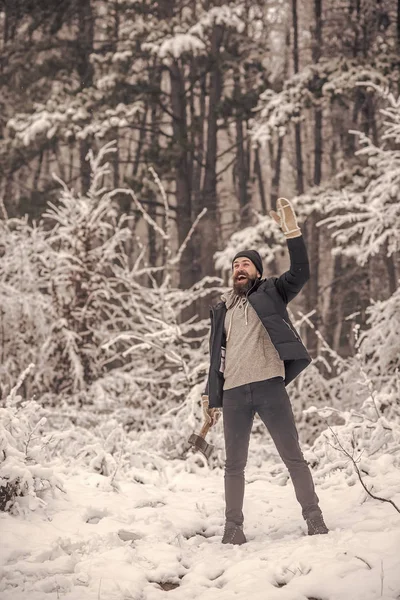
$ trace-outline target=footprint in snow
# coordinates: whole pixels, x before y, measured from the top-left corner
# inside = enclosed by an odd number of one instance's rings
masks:
[[[157,508],[165,506],[166,504],[164,501],[155,499],[145,499],[140,501],[139,501],[135,504],[135,508]]]
[[[108,512],[105,510],[97,509],[93,508],[89,508],[86,512],[84,516],[84,519],[86,523],[91,524],[98,524],[101,519],[107,516],[108,516]]]
[[[121,529],[117,532],[119,537],[122,541],[128,541],[132,542],[142,538],[141,537],[141,536],[132,531]]]
[[[311,571],[311,567],[304,563],[300,562],[295,564],[283,565],[277,570],[275,574],[275,582],[272,583],[277,587],[282,587],[288,584],[294,577],[298,577],[302,575],[307,575]]]

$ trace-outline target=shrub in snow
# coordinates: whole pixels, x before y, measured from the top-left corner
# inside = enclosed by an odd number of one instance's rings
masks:
[[[5,397],[20,374],[28,364],[38,359],[49,335],[49,324],[53,317],[53,309],[50,295],[46,293],[48,285],[43,275],[43,270],[46,266],[46,256],[48,249],[45,233],[39,226],[29,225],[27,219],[6,219],[0,219],[0,245],[3,251],[0,263],[0,397]]]
[[[108,405],[113,401],[127,402],[137,425],[137,411],[144,418],[139,422],[144,428],[148,421],[186,397],[191,387],[205,377],[207,341],[205,322],[182,321],[182,312],[194,302],[211,291],[218,281],[208,277],[188,290],[175,289],[173,276],[187,241],[174,253],[171,247],[169,206],[164,191],[160,185],[165,207],[165,226],[163,230],[146,212],[131,189],[109,190],[103,187],[110,166],[104,161],[106,155],[113,150],[113,144],[103,147],[97,158],[89,156],[93,174],[90,189],[85,197],[77,196],[63,185],[58,204],[50,204],[39,225],[31,226],[24,220],[8,220],[2,226],[1,232],[4,240],[5,256],[0,267],[0,292],[3,308],[2,346],[6,362],[3,370],[15,375],[20,372],[27,360],[34,360],[36,366],[33,385],[35,390],[80,395],[89,390],[84,402]],[[165,264],[158,266],[148,266],[146,262],[146,248],[132,232],[132,217],[119,213],[115,197],[130,196],[137,209],[160,238]],[[3,394],[8,390],[5,383]]]
[[[6,399],[4,406],[0,408],[0,510],[16,512],[27,509],[33,510],[43,503],[43,498],[46,492],[61,488],[61,484],[51,469],[42,465],[50,459],[46,446],[51,436],[43,434],[43,429],[46,423],[42,408],[36,401],[25,401],[16,393],[24,378],[33,367],[33,364],[22,375],[17,384]]]
[[[32,310],[30,322],[21,330],[19,352],[11,344],[15,318],[5,320],[5,355],[10,355],[12,371],[16,372],[28,355],[36,364],[33,380],[34,390],[40,390],[43,401],[62,410],[67,422],[82,427],[102,429],[111,412],[126,431],[151,430],[163,452],[183,454],[183,440],[191,433],[188,426],[182,436],[182,423],[175,425],[176,408],[183,407],[182,415],[193,409],[192,399],[187,403],[192,390],[204,382],[208,364],[208,322],[182,318],[182,312],[221,284],[220,279],[206,278],[187,290],[177,289],[174,284],[174,274],[197,220],[180,248],[172,248],[170,211],[164,190],[154,173],[165,208],[164,226],[160,227],[143,208],[131,189],[106,190],[102,183],[107,180],[108,166],[103,159],[114,147],[107,144],[97,158],[89,155],[93,173],[91,187],[85,197],[77,196],[63,185],[59,203],[49,206],[38,226],[31,226],[25,221],[16,221],[24,263],[24,271],[10,280],[12,272],[18,273],[18,257],[11,243],[5,243],[7,268],[0,275],[0,287],[11,318],[13,308],[18,314],[23,296],[27,310],[41,302],[41,317],[36,324]],[[161,254],[165,259],[164,264],[149,266],[146,261],[146,248],[132,233],[130,217],[119,214],[114,199],[127,194],[147,223],[160,238]],[[85,452],[80,441],[80,452],[90,460],[92,469],[109,476],[115,468],[119,447],[112,451],[103,449],[103,429],[98,442],[93,440]],[[200,386],[196,393],[197,409],[200,416]],[[12,231],[10,219],[4,229],[4,236]],[[31,286],[26,294],[26,281]]]
[[[400,492],[399,478],[393,475],[400,466],[398,450],[400,442],[400,417],[398,409],[396,419],[389,420],[382,414],[385,408],[387,398],[376,392],[365,401],[359,410],[336,411],[344,421],[343,425],[329,427],[318,436],[310,450],[304,454],[314,469],[315,480],[327,487],[337,484],[337,473],[340,472],[349,486],[361,485],[367,495],[378,501],[388,502],[400,513],[400,507],[391,499]],[[311,407],[304,412],[309,414],[318,413],[322,419],[327,420],[335,409],[328,407],[321,408]]]
[[[362,475],[373,475],[378,470],[373,466],[373,462],[386,456],[388,464],[400,465],[398,450],[400,442],[400,406],[398,402],[400,391],[400,374],[399,353],[392,332],[396,325],[396,318],[392,309],[397,305],[399,289],[393,296],[384,302],[372,304],[369,310],[368,324],[370,328],[357,335],[357,355],[346,362],[342,361],[337,375],[326,381],[326,388],[333,399],[331,406],[313,405],[303,411],[305,417],[318,416],[324,426],[324,430],[315,440],[308,458],[314,466],[318,468],[317,476],[322,477],[339,469],[343,470],[350,485],[357,481],[355,466]]]
[[[299,428],[303,441],[310,443],[329,425],[347,424],[347,412],[360,406],[367,407],[373,398],[374,414],[383,418],[394,424],[400,425],[400,410],[398,400],[400,388],[400,346],[397,332],[400,331],[400,287],[394,294],[385,301],[373,302],[367,309],[367,320],[363,329],[357,326],[353,329],[356,340],[356,354],[352,357],[344,359],[331,349],[318,331],[320,346],[318,355],[290,389],[291,398],[298,412],[302,412]],[[318,409],[327,406],[331,407],[327,412],[324,408],[321,414]],[[310,406],[315,406],[315,410],[303,410]]]
[[[90,159],[93,175],[90,189],[85,197],[76,196],[64,186],[58,205],[50,205],[43,217],[43,227],[49,229],[47,240],[48,248],[44,270],[45,293],[51,297],[53,313],[48,326],[48,336],[41,349],[38,364],[40,374],[36,380],[42,389],[50,387],[55,391],[64,390],[72,392],[82,390],[102,373],[109,362],[116,358],[105,351],[103,345],[114,331],[124,329],[127,321],[133,320],[131,295],[136,296],[133,279],[129,269],[124,245],[132,235],[125,214],[119,217],[111,193],[102,187],[102,182],[108,171],[108,164],[102,165],[106,147],[96,159],[90,154]]]
[[[343,459],[342,452],[334,440],[333,432],[338,436],[343,446],[354,453],[365,453],[366,457],[370,457],[384,453],[393,454],[395,460],[400,463],[397,454],[400,441],[400,409],[397,408],[397,418],[388,419],[383,413],[387,405],[387,396],[376,391],[364,401],[359,409],[353,408],[342,410],[329,407],[318,408],[314,406],[304,409],[306,414],[318,413],[325,420],[334,413],[339,414],[344,424],[331,427],[331,432],[325,431],[314,441],[313,450],[318,459],[318,466],[335,468],[334,464],[339,458]]]

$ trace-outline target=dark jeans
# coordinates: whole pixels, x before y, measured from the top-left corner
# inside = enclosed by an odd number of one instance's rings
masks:
[[[223,392],[223,418],[226,456],[225,471],[225,482],[226,520],[241,525],[244,519],[242,511],[245,485],[244,472],[247,460],[250,436],[254,416],[257,412],[271,435],[279,454],[287,468],[294,486],[296,497],[302,508],[302,514],[305,519],[311,514],[321,512],[318,505],[319,500],[316,494],[311,473],[300,448],[298,434],[289,398],[282,377],[276,377],[271,379],[244,385]]]

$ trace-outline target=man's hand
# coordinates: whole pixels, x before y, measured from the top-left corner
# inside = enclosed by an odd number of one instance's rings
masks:
[[[205,422],[210,423],[210,427],[211,426],[215,425],[219,419],[222,413],[221,409],[217,408],[209,408],[209,401],[208,396],[202,395],[201,399],[202,403],[202,407],[204,419]]]
[[[297,219],[292,205],[290,201],[284,198],[279,198],[277,201],[277,212],[272,210],[269,212],[270,216],[274,219],[281,228],[287,239],[291,238],[298,237],[302,235],[301,231],[298,225]]]

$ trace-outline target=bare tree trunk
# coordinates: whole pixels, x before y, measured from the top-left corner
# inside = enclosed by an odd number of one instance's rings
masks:
[[[150,115],[150,149],[150,154],[153,160],[157,157],[159,152],[158,147],[157,122],[158,112],[158,105],[153,101],[151,106]],[[157,265],[157,237],[154,229],[149,223],[148,228],[148,244],[149,248],[148,253],[149,263],[152,267]],[[148,197],[150,202],[149,209],[149,213],[155,222],[157,222],[156,213],[156,207],[155,198],[152,192],[151,187],[148,190]],[[156,272],[154,276],[157,282],[159,280]],[[138,154],[140,150],[138,146]],[[139,160],[136,161],[139,165]],[[151,285],[150,280],[148,285]]]
[[[193,140],[193,145],[195,145],[197,151],[193,166],[193,193],[194,201],[193,205],[194,209],[194,217],[198,214],[202,205],[201,196],[201,184],[204,167],[203,169],[204,151],[204,126],[206,119],[206,97],[207,93],[206,88],[206,75],[202,74],[200,78],[199,101],[199,115],[195,125],[192,122],[192,128],[195,129],[196,134]]]
[[[275,208],[276,202],[279,196],[280,185],[281,169],[281,165],[283,154],[284,140],[282,136],[278,137],[277,151],[275,159],[270,161],[273,162],[274,168],[274,173],[271,184],[270,204],[271,208]],[[273,153],[273,148],[271,145],[271,150],[270,155],[272,160],[274,158]],[[300,156],[301,154],[301,143],[300,145]]]
[[[77,71],[80,78],[82,88],[90,87],[93,83],[93,67],[90,61],[90,56],[93,52],[94,32],[94,17],[92,11],[91,0],[80,0],[78,7],[78,37],[77,42],[78,50]],[[79,150],[81,177],[81,185],[82,193],[86,194],[90,186],[90,166],[86,158],[88,152],[90,148],[90,140],[86,138],[80,142]]]
[[[5,45],[9,40],[14,38],[16,31],[18,23],[22,16],[23,10],[21,10],[22,6],[18,4],[15,0],[6,0],[3,2],[4,10],[4,19],[3,40]]]
[[[387,250],[388,242],[386,241],[383,248],[384,258],[384,262],[387,270],[389,291],[390,295],[393,295],[397,289],[398,285],[398,279],[396,265],[395,260],[393,255],[387,256]]]
[[[272,143],[270,146],[270,152],[271,170],[273,164],[273,175],[271,183],[270,206],[275,209],[276,202],[280,194],[281,163],[283,158],[284,140],[284,136],[279,136],[278,139],[276,156],[274,161],[274,153]],[[285,80],[288,76],[289,67],[290,29],[287,27],[285,39],[285,54],[283,70],[283,79]],[[296,24],[293,28],[295,32],[294,40],[295,42],[294,57],[294,68],[298,70],[299,66],[297,31],[297,5],[294,8],[294,17],[296,17]],[[301,132],[299,129],[298,134],[298,152],[296,152],[297,159],[296,157],[297,167],[300,163],[300,173],[302,173],[303,167],[302,163],[301,142]],[[301,182],[303,178],[301,175]]]
[[[328,343],[332,347],[335,352],[339,352],[341,345],[341,337],[344,318],[343,303],[344,299],[343,286],[335,284],[335,280],[342,272],[342,257],[339,255],[334,257],[333,274],[333,280],[332,289],[330,294],[331,306],[330,314],[329,315],[332,328],[326,327],[327,331],[324,331],[324,335]],[[331,333],[330,337],[326,337]]]
[[[301,123],[295,123],[295,140],[296,162],[296,186],[298,195],[304,194],[304,173],[302,153],[301,128]],[[294,73],[299,73],[299,58],[298,35],[298,21],[297,0],[292,0],[292,13],[293,35],[293,63]]]
[[[210,60],[212,60],[209,87],[209,102],[208,107],[206,163],[202,193],[203,205],[207,210],[206,216],[200,221],[197,238],[199,242],[200,256],[200,262],[203,276],[215,274],[213,257],[218,247],[218,238],[220,234],[217,195],[217,153],[218,131],[218,113],[222,92],[222,74],[220,66],[220,51],[224,33],[224,26],[215,23],[211,36],[211,51]],[[208,311],[204,308],[199,312],[205,316]]]
[[[142,118],[140,124],[139,138],[136,151],[135,158],[133,162],[132,173],[133,177],[136,177],[138,175],[140,162],[144,145],[146,138],[146,124],[148,116],[148,105],[146,104],[144,108]]]
[[[179,65],[178,60],[174,60],[169,69],[171,85],[171,105],[173,116],[172,123],[175,146],[174,146],[176,159],[175,174],[177,211],[178,242],[180,246],[185,239],[192,223],[191,196],[191,185],[188,160],[188,148],[187,105],[183,69]],[[187,247],[182,256],[180,267],[180,287],[187,288],[193,284],[192,258],[189,246]]]
[[[192,168],[192,219],[194,220],[201,211],[203,207],[202,190],[202,180],[204,173],[204,154],[206,113],[207,79],[204,73],[199,77],[199,88],[197,96],[198,100],[198,117],[194,117],[195,109],[194,103],[196,97],[195,90],[192,89],[193,116],[191,125],[192,131],[193,163]],[[192,249],[192,275],[194,281],[199,281],[202,277],[201,254],[199,246],[200,242],[196,232],[189,243]]]
[[[236,107],[235,112],[236,142],[237,142],[236,151],[236,170],[238,182],[238,194],[240,210],[240,222],[242,227],[248,225],[250,220],[248,191],[247,186],[249,178],[248,163],[246,156],[246,151],[244,145],[243,122],[243,115],[241,114],[240,101],[241,90],[240,81],[240,76],[238,73],[235,77],[234,86],[234,95]]]
[[[396,38],[398,51],[400,54],[400,0],[397,0],[397,15],[396,24],[397,34]]]
[[[257,179],[260,197],[260,200],[263,214],[266,215],[271,206],[267,206],[267,202],[263,180],[262,176],[262,172],[259,154],[260,152],[260,146],[258,142],[255,150],[254,163],[254,173]]]
[[[316,312],[311,318],[315,328],[319,328],[320,324],[319,297],[319,263],[320,259],[319,252],[319,235],[320,231],[316,224],[319,218],[316,213],[312,213],[308,218],[306,227],[307,239],[307,246],[309,255],[311,276],[307,288],[306,301],[307,311],[316,310]],[[315,109],[314,120],[314,171],[313,182],[315,186],[319,186],[321,182],[322,172],[322,110],[318,105]],[[322,0],[314,0],[315,24],[313,54],[313,62],[317,64],[321,56],[322,36],[322,20],[321,16],[322,6]],[[309,330],[307,342],[309,352],[314,357],[318,351],[318,339],[313,330]]]

